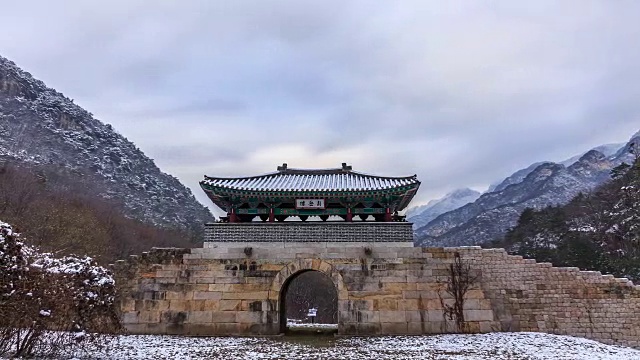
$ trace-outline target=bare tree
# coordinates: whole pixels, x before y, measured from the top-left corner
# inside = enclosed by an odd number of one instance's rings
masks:
[[[478,275],[474,275],[469,265],[463,262],[459,253],[457,251],[454,255],[454,262],[449,265],[447,282],[441,283],[439,287],[438,294],[441,305],[444,311],[443,316],[445,331],[446,329],[447,320],[451,321],[455,321],[456,331],[461,332],[466,332],[467,328],[464,315],[464,306],[466,293],[474,286],[478,279]],[[443,290],[453,298],[453,305],[447,304],[442,295]]]

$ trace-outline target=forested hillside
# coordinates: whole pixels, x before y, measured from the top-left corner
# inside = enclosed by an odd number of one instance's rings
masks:
[[[178,179],[161,171],[154,162],[131,142],[59,92],[50,88],[0,55],[0,217],[24,232],[29,242],[46,250],[64,254],[89,254],[104,262],[110,261],[147,250],[154,246],[196,246],[202,240],[204,223],[214,219],[211,214]]]
[[[54,252],[58,255],[77,254],[88,254],[104,264],[134,254],[138,254],[155,246],[159,247],[166,246],[191,247],[195,245],[187,231],[160,227],[123,215],[122,204],[115,199],[105,199],[95,195],[96,191],[91,181],[73,181],[74,173],[56,166],[26,166],[14,163],[1,163],[0,168],[0,219],[16,224],[14,231],[22,233],[29,243],[45,250]]]
[[[74,101],[36,79],[9,60],[0,56],[0,161],[18,164],[23,167],[30,167],[37,171],[45,166],[50,174],[57,172],[60,183],[69,182],[68,188],[81,184],[91,187],[93,197],[116,201],[121,206],[120,211],[128,217],[153,225],[178,229],[190,233],[194,239],[201,239],[205,222],[214,220],[212,215],[177,178],[163,172],[134,144],[116,131],[113,127],[98,120],[91,113],[74,103]]]
[[[509,252],[560,266],[574,266],[582,269],[597,270],[638,281],[640,277],[640,157],[638,144],[634,144],[627,149],[635,159],[631,165],[624,163],[611,170],[611,180],[591,192],[579,194],[565,206],[551,206],[538,211],[528,208],[521,214],[517,225],[507,233],[504,239],[490,244],[492,246],[506,247]]]

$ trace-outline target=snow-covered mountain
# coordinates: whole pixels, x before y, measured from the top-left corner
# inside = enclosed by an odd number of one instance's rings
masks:
[[[514,226],[521,212],[526,208],[539,209],[550,205],[566,203],[580,192],[586,192],[608,180],[611,169],[624,161],[632,162],[628,149],[632,142],[640,141],[639,133],[615,152],[613,144],[601,147],[607,154],[597,150],[591,150],[582,155],[578,160],[569,165],[550,162],[537,163],[516,172],[472,203],[443,214],[415,231],[415,244],[434,246],[450,246],[480,244],[500,237],[510,228]]]
[[[525,168],[517,171],[505,179],[491,184],[487,192],[501,191],[509,185],[518,183],[523,181],[525,177],[543,163],[553,163],[551,162],[537,162]],[[560,162],[563,166],[570,166],[576,162],[589,151],[594,150],[599,152],[607,156],[612,156],[622,148],[626,143],[615,143],[613,144],[607,144],[596,147]]]
[[[607,144],[596,147],[590,150],[595,150],[602,153],[606,156],[611,156],[616,154],[619,150],[625,146],[625,143],[615,143],[611,144]],[[564,161],[560,162],[563,165],[568,166],[574,163],[580,159],[586,152],[572,157]]]
[[[577,267],[584,270],[600,271],[627,278],[636,283],[640,280],[640,254],[637,250],[637,243],[640,233],[640,173],[640,160],[636,159],[634,163],[615,168],[612,172],[612,179],[591,192],[574,198],[567,205],[548,207],[541,210],[525,210],[521,215],[516,226],[506,233],[505,237],[491,245],[505,248],[511,253],[564,267]]]
[[[404,215],[409,219],[419,214],[426,209],[433,203],[437,201],[436,199],[432,200],[431,200],[426,204],[415,206],[410,207],[406,210]]]
[[[96,195],[121,201],[126,215],[152,224],[179,228],[200,233],[204,223],[214,219],[208,209],[198,202],[190,191],[174,177],[159,170],[155,163],[131,142],[118,133],[109,125],[101,122],[71,100],[19,68],[6,58],[0,57],[0,161],[10,161],[35,166],[42,165],[62,167],[74,174],[75,180],[84,179],[97,189]]]
[[[523,169],[517,171],[503,180],[490,185],[489,189],[485,192],[491,192],[500,191],[510,185],[519,183],[523,181],[527,176],[539,166],[548,162],[537,162]]]
[[[427,224],[440,215],[475,201],[481,194],[480,192],[467,188],[455,190],[447,194],[442,198],[429,201],[426,205],[412,208],[408,210],[406,215],[408,221],[413,223],[414,229],[417,229]]]

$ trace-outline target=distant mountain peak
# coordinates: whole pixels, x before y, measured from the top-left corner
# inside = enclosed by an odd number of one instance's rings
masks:
[[[606,155],[601,152],[597,150],[593,149],[592,149],[580,157],[579,162],[586,162],[601,161],[606,159]]]
[[[538,209],[551,205],[560,205],[568,202],[579,192],[589,191],[608,180],[611,169],[623,161],[630,162],[629,147],[634,138],[640,140],[640,131],[634,135],[628,144],[608,144],[599,146],[561,163],[547,162],[535,163],[514,173],[498,184],[493,186],[484,194],[474,201],[451,211],[439,215],[424,226],[415,228],[416,244],[424,246],[454,246],[480,244],[500,237],[515,224],[521,212],[526,208]]]
[[[478,191],[468,188],[462,188],[451,191],[444,197],[453,197],[457,198],[464,197],[479,195],[480,194]]]
[[[633,161],[632,156],[630,153],[630,148],[633,146],[640,147],[640,131],[638,131],[630,138],[628,142],[623,145],[612,157],[613,159],[628,162]]]
[[[548,164],[553,164],[550,162],[536,162],[525,168],[517,171],[505,179],[500,182],[491,185],[487,191],[487,193],[498,192],[503,190],[510,185],[515,184],[521,182],[532,172],[541,165]]]
[[[621,148],[625,146],[626,143],[612,143],[610,144],[606,144],[595,147],[588,151],[594,150],[598,151],[606,156],[612,156],[616,154]],[[563,161],[560,163],[566,166],[570,166],[577,161],[579,161],[587,152],[579,154]]]
[[[462,188],[451,191],[441,198],[432,200],[426,204],[407,211],[407,216],[409,221],[414,223],[414,228],[418,228],[426,224],[433,219],[442,214],[458,208],[476,200],[482,193],[469,188]]]

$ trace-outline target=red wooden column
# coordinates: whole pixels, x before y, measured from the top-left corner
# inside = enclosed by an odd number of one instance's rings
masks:
[[[232,207],[229,216],[229,222],[234,223],[239,222],[238,219],[238,218],[235,212],[235,208]]]
[[[391,211],[389,207],[388,206],[385,210],[384,221],[387,222],[392,222],[392,218]]]
[[[352,214],[351,209],[349,206],[347,209],[346,221],[348,222],[352,222],[353,215]]]
[[[274,211],[273,207],[270,207],[269,210],[269,217],[268,221],[271,222],[275,222],[275,218]]]

